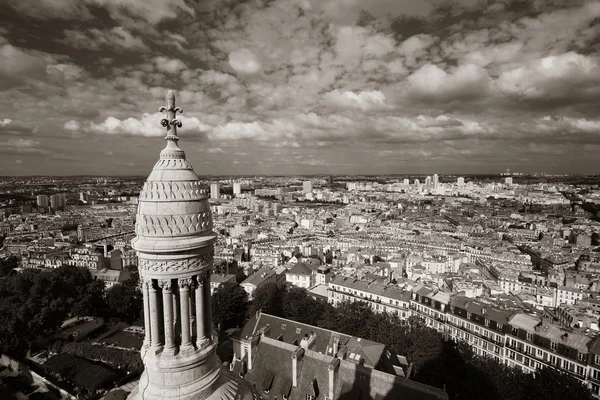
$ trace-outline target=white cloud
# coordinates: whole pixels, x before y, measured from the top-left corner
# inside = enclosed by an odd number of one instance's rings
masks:
[[[385,95],[380,91],[363,91],[357,94],[352,91],[341,92],[336,89],[324,95],[325,102],[336,107],[354,109],[359,109],[365,111],[381,109],[386,108]]]
[[[273,135],[273,133],[264,128],[263,124],[255,121],[255,122],[246,123],[238,122],[231,122],[221,126],[216,127],[208,136],[213,140],[224,140],[228,141],[248,139],[252,139],[260,141],[276,138],[277,135]]]
[[[12,121],[11,119],[6,118],[2,120],[0,120],[0,126],[5,126],[9,125]]]
[[[258,73],[261,69],[261,65],[257,58],[252,51],[246,48],[242,48],[233,51],[229,53],[229,65],[237,72],[245,74],[254,74]]]
[[[432,64],[427,64],[419,69],[408,77],[408,92],[410,96],[418,99],[435,102],[443,102],[457,100],[465,100],[480,97],[486,94],[490,83],[490,78],[485,69],[473,64],[469,64],[461,65],[453,71],[449,73]]]
[[[187,69],[186,64],[182,61],[178,59],[172,59],[162,56],[156,56],[153,60],[157,69],[162,72],[174,75],[177,74],[183,70]]]
[[[80,123],[74,120],[70,120],[64,124],[64,129],[66,129],[72,131],[78,131],[82,128],[81,127]]]
[[[166,135],[166,129],[160,125],[160,121],[164,118],[164,114],[160,113],[149,114],[148,112],[142,115],[141,119],[129,118],[122,120],[110,116],[102,122],[98,124],[90,123],[90,130],[94,132],[113,135],[117,135],[121,134],[139,136],[148,136],[150,137]],[[181,115],[176,116],[183,124],[182,128],[177,129],[179,134],[189,133],[198,135],[210,129],[208,126],[200,122],[198,118],[194,117],[188,117]]]
[[[497,80],[497,87],[503,94],[514,95],[528,99],[555,97],[560,97],[589,89],[600,85],[600,68],[597,61],[587,56],[572,52],[559,55],[554,55],[535,60],[525,65],[502,73]]]

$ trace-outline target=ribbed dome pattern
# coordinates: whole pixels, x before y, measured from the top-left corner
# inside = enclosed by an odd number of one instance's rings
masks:
[[[160,152],[160,157],[146,181],[140,194],[135,229],[136,234],[139,239],[150,238],[162,239],[201,236],[212,233],[212,216],[209,208],[207,191],[201,187],[199,180],[192,167],[186,159],[185,153],[178,145],[177,127],[181,127],[181,122],[175,118],[177,112],[183,112],[180,108],[175,106],[175,96],[170,90],[166,97],[167,107],[161,107],[161,111],[167,111],[167,118],[160,121],[167,129],[167,146]]]

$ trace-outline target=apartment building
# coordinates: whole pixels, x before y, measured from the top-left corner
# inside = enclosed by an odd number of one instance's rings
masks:
[[[403,291],[396,287],[378,284],[343,276],[336,276],[329,282],[328,295],[328,302],[335,306],[344,301],[362,301],[368,304],[376,312],[386,312],[397,315],[401,318],[405,319],[410,316],[410,292]]]
[[[286,273],[286,282],[294,286],[303,288],[307,289],[313,287],[316,281],[316,275],[315,271],[306,264],[301,262],[298,262],[291,267]]]
[[[510,367],[517,368],[526,373],[530,373],[544,367],[551,367],[573,376],[589,387],[595,396],[600,398],[600,335],[593,335],[596,331],[562,327],[548,319],[543,319],[536,315],[523,312],[521,308],[500,308],[487,303],[483,300],[475,299],[442,291],[423,285],[415,287],[410,291],[403,292],[399,289],[342,276],[335,276],[329,285],[328,301],[335,306],[344,301],[363,301],[368,303],[374,311],[396,314],[404,319],[413,316],[421,317],[427,326],[444,334],[446,338],[467,343],[478,356],[488,356]]]

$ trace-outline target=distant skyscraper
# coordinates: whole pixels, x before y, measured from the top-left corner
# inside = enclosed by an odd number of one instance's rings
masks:
[[[312,182],[310,181],[304,181],[303,184],[303,192],[306,193],[311,193],[313,190]]]
[[[236,196],[241,194],[241,183],[237,182],[236,181],[233,185],[233,194]]]
[[[457,185],[460,187],[464,186],[465,182],[464,177],[459,177],[457,180]]]
[[[66,205],[66,196],[63,192],[63,194],[59,194],[53,195],[50,198],[50,205],[53,209],[57,209],[64,208]]]
[[[427,176],[425,180],[425,186],[426,188],[430,188],[432,185],[432,180],[431,176]]]
[[[513,184],[513,179],[512,177],[509,177],[505,178],[505,185],[510,186],[514,185]]]
[[[220,187],[219,183],[212,183],[210,189],[211,187],[211,199],[219,199],[220,195]]]
[[[419,187],[420,183],[421,182],[417,179],[414,180],[414,185],[415,187]]]
[[[48,207],[49,202],[48,197],[47,195],[38,195],[37,198],[37,206],[42,207]]]
[[[77,230],[78,240],[81,242],[85,242],[87,239],[86,233],[84,228],[83,225],[79,224]]]
[[[403,181],[404,186],[409,186],[410,184],[410,182],[408,178],[405,178]]]
[[[334,182],[334,178],[331,174],[329,177],[329,184],[333,184]]]
[[[434,174],[433,177],[433,187],[436,188],[438,187],[439,183],[439,178],[438,174]]]

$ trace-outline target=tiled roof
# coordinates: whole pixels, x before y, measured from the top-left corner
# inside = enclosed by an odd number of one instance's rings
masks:
[[[298,347],[269,338],[263,338],[254,351],[253,367],[245,377],[251,384],[255,385],[264,400],[281,399],[283,394],[289,394],[289,400],[305,400],[307,394],[318,395],[319,399],[328,397],[329,389],[329,367],[335,358],[306,349],[297,366],[298,380],[296,388],[291,386],[292,378],[292,355]],[[428,400],[445,400],[449,398],[443,390],[398,377],[344,360],[340,360],[339,368],[334,376],[334,394],[333,398],[345,400],[376,399],[376,398]],[[273,375],[269,393],[264,393],[263,383],[270,380]]]
[[[488,304],[460,295],[458,295],[451,299],[450,304],[454,307],[458,307],[464,309],[468,312],[477,315],[484,316],[488,319],[500,324],[507,324],[512,312],[508,310],[497,309]]]
[[[582,353],[588,353],[588,344],[591,340],[591,338],[578,332],[568,331],[551,323],[543,322],[537,317],[533,315],[522,313],[518,313],[511,318],[509,322],[510,325],[524,330],[529,333],[536,334],[575,349]]]
[[[258,287],[269,278],[275,274],[275,271],[265,267],[260,269],[250,276],[244,280],[241,284],[242,285],[250,284]]]
[[[304,263],[298,262],[300,263],[297,263],[291,268],[287,271],[287,274],[301,275],[308,276],[312,275],[313,271],[311,268]]]
[[[358,290],[380,296],[387,297],[398,300],[404,300],[403,292],[395,286],[378,284],[339,275],[334,277],[330,283]]]
[[[358,338],[332,331],[274,316],[267,314],[261,313],[258,320],[254,319],[249,320],[242,329],[233,336],[243,338],[257,332],[269,324],[269,330],[264,334],[268,337],[290,344],[298,346],[306,335],[310,336],[314,332],[315,337],[309,348],[318,353],[333,355],[334,338],[339,337],[339,348],[345,347],[348,355],[352,354],[354,356],[352,361],[357,363],[362,361],[366,366],[373,367],[379,366],[386,345],[364,339]]]

